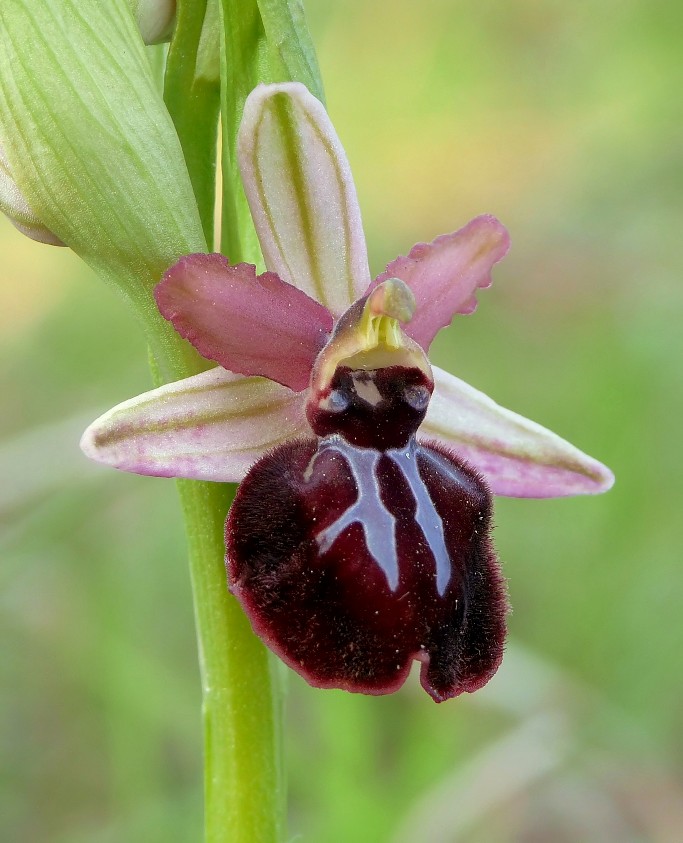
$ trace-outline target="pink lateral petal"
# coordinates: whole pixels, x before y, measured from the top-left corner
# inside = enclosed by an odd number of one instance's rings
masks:
[[[491,286],[491,268],[505,256],[509,248],[509,235],[504,226],[493,216],[481,215],[456,232],[438,237],[429,244],[416,244],[407,257],[399,257],[388,265],[386,270],[371,284],[370,290],[388,278],[396,277],[404,281],[412,290],[416,300],[416,312],[411,322],[404,326],[404,331],[427,351],[438,330],[449,325],[455,314],[468,314],[474,311],[477,305],[475,294],[477,289]]]
[[[434,367],[435,388],[426,418],[419,431],[419,439],[434,440],[448,446],[481,472],[495,494],[508,496],[545,498],[584,494],[594,494],[606,491],[613,485],[614,476],[608,468],[542,426],[496,404],[491,398],[441,369]]]
[[[173,323],[180,335],[189,340],[203,356],[220,364],[223,368],[246,375],[261,375],[299,392],[307,387],[313,362],[326,341],[333,325],[332,317],[324,307],[300,290],[285,282],[270,271],[257,277],[255,267],[249,264],[230,265],[226,258],[218,254],[195,254],[184,257],[168,270],[155,290],[156,301],[163,316]]]
[[[273,447],[291,439],[311,435],[306,421],[302,395],[263,378],[237,375],[217,367],[206,372],[159,388],[119,404],[91,424],[82,436],[81,447],[88,458],[124,471],[146,475],[229,482],[240,482],[251,466]]]

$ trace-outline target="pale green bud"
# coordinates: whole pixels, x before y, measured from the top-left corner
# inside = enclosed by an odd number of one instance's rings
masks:
[[[128,0],[137,21],[144,43],[148,45],[162,43],[170,40],[175,25],[176,7],[176,0]]]
[[[38,218],[30,208],[25,198],[11,174],[10,167],[2,146],[0,144],[0,209],[9,219],[17,229],[30,238],[43,243],[59,246],[66,245],[50,231]]]

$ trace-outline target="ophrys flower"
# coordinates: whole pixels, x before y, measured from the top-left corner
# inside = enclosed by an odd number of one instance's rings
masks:
[[[506,594],[489,539],[490,489],[497,494],[538,497],[605,491],[613,477],[605,467],[547,430],[503,408],[453,376],[431,367],[425,355],[435,334],[457,314],[474,310],[476,288],[489,286],[491,268],[508,251],[507,231],[491,216],[479,217],[457,232],[417,246],[371,281],[357,200],[346,157],[323,106],[299,84],[259,86],[247,99],[239,140],[240,167],[268,272],[259,275],[251,264],[232,266],[221,255],[190,255],[169,269],[155,292],[160,310],[199,351],[221,367],[123,403],[96,421],[83,436],[83,449],[92,458],[137,473],[243,482],[227,523],[229,584],[265,641],[313,684],[381,694],[402,685],[413,658],[422,660],[422,684],[437,701],[480,687],[495,671],[502,653]]]

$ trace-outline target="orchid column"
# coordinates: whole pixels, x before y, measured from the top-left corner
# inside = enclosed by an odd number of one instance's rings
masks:
[[[162,47],[146,48],[143,42],[162,40],[172,24],[174,2],[165,0],[4,0],[0,6],[0,206],[24,232],[41,241],[66,244],[128,300],[148,339],[157,384],[193,375],[210,366],[160,316],[151,292],[165,270],[184,254],[212,250],[218,119],[223,122],[223,245],[232,260],[260,258],[235,163],[235,139],[244,98],[259,81],[299,80],[321,95],[315,59],[298,3],[245,0],[180,0],[167,63]],[[190,553],[204,696],[206,780],[206,841],[276,841],[281,834],[283,796],[277,747],[278,691],[270,673],[269,656],[225,586],[223,527],[233,488],[227,484],[180,482]],[[166,64],[164,91],[157,79]]]

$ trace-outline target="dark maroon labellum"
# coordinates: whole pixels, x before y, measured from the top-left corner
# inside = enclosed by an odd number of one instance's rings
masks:
[[[505,587],[489,537],[491,502],[487,487],[475,471],[449,451],[434,444],[417,443],[414,435],[426,412],[432,386],[420,370],[394,367],[367,372],[339,367],[327,393],[308,409],[311,426],[320,438],[289,443],[278,448],[255,464],[241,485],[226,524],[227,564],[231,591],[239,598],[256,631],[274,651],[313,685],[374,694],[390,693],[402,686],[414,658],[422,662],[421,683],[437,702],[481,687],[493,675],[502,657],[506,608]]]

